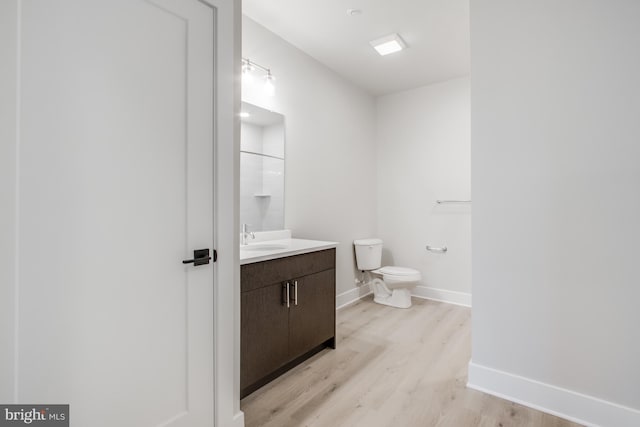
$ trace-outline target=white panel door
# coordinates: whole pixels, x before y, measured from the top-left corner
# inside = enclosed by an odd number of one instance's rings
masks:
[[[20,24],[20,112],[18,210],[17,395],[20,403],[70,403],[71,427],[213,426],[213,265],[184,265],[181,260],[193,257],[193,249],[213,248],[213,136],[214,10],[198,0],[22,0]]]

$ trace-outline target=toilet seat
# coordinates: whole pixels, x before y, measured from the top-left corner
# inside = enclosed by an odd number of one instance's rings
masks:
[[[421,273],[415,269],[403,267],[393,266],[386,266],[372,271],[372,273],[383,275],[383,277],[391,279],[396,282],[415,282],[421,280]]]

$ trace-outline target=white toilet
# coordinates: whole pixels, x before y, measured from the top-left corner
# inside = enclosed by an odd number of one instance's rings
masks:
[[[374,301],[377,303],[391,306],[399,308],[407,308],[411,307],[411,290],[418,284],[421,279],[421,275],[419,271],[410,268],[391,266],[381,267],[381,263],[383,240],[375,238],[369,239],[362,239],[354,241],[357,265],[358,269],[364,272],[369,272],[377,276],[367,284],[369,284],[374,294]]]

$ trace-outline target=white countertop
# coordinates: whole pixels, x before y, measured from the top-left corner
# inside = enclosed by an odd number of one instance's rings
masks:
[[[240,264],[242,265],[302,254],[333,248],[337,247],[338,243],[334,242],[311,240],[290,238],[284,239],[262,241],[240,246]]]

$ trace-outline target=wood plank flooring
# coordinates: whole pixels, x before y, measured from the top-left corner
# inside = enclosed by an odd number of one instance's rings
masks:
[[[535,427],[573,427],[577,424],[504,400],[466,388],[467,366],[470,356],[470,309],[453,305],[414,298],[412,308],[404,310],[376,304],[369,297],[339,311],[337,315],[337,349],[323,351],[247,397],[241,401],[246,427],[464,427],[471,426],[490,427],[528,426]]]

